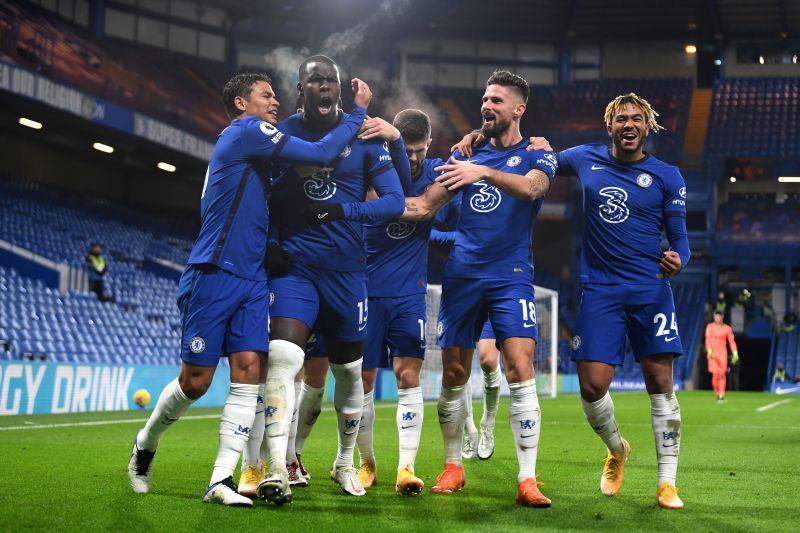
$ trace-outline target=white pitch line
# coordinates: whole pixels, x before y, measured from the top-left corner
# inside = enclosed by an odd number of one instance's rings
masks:
[[[55,424],[32,425],[0,427],[0,431],[21,430],[44,429],[89,426],[96,426],[120,424],[127,424],[134,423],[141,424],[147,421],[147,419],[118,419],[116,420],[109,420],[82,422]],[[181,417],[180,420],[196,420],[214,418],[219,418],[219,414],[211,415],[193,415]]]
[[[792,401],[791,399],[784,399],[786,400],[782,400],[765,405],[756,409],[757,412],[762,412],[771,409],[780,405],[788,403]]]
[[[120,424],[129,424],[136,423],[141,424],[145,423],[148,419],[117,419],[115,420],[108,420],[81,422],[54,424],[46,424],[38,425],[29,421],[25,421],[25,426],[8,426],[6,427],[0,426],[0,431],[24,430],[62,428],[71,427],[98,426]],[[216,414],[183,416],[179,420],[198,420],[220,418],[220,413]],[[389,408],[395,408],[397,405],[387,404],[375,405],[376,409]],[[332,410],[332,408],[323,408],[322,411]]]

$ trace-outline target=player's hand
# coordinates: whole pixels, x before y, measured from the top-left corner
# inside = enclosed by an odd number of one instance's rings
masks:
[[[363,140],[378,138],[388,141],[396,141],[401,135],[399,130],[390,123],[379,117],[368,117],[364,122],[356,138]]]
[[[458,150],[461,155],[465,157],[470,157],[473,153],[472,147],[482,144],[486,138],[478,131],[472,131],[463,137],[460,142],[450,148],[451,153]]]
[[[549,151],[553,151],[553,150],[548,140],[544,137],[529,137],[529,144],[526,148],[526,151],[541,150]]]
[[[732,357],[731,363],[733,366],[737,365],[739,361],[739,357],[738,352],[733,352]]]
[[[433,170],[444,173],[435,179],[441,185],[452,191],[479,181],[486,178],[491,170],[487,166],[476,165],[467,161],[462,161],[451,157],[446,164],[437,167]]]
[[[353,78],[351,81],[351,85],[352,89],[355,94],[354,102],[356,106],[367,108],[372,98],[372,93],[368,84],[357,78]]]
[[[668,278],[677,274],[681,270],[682,266],[680,257],[678,253],[670,250],[662,252],[662,258],[659,264],[659,271],[660,277]]]
[[[713,360],[714,356],[713,352],[709,347],[707,350],[707,359],[709,360]]]
[[[267,255],[265,262],[265,266],[267,270],[269,278],[272,279],[288,275],[292,270],[294,263],[293,255],[288,251],[284,249],[277,243],[273,242],[268,244]]]
[[[318,226],[340,220],[344,220],[344,210],[342,204],[338,203],[314,203],[305,210],[304,216],[308,224],[312,226]]]

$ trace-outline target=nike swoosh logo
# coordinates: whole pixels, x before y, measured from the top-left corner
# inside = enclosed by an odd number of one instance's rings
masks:
[[[277,422],[271,422],[273,423],[267,424],[266,423],[265,428],[268,428],[272,426],[273,425],[277,424]]]
[[[535,326],[535,324],[523,324],[523,327],[526,328],[530,328]]]
[[[259,410],[261,411],[256,411],[255,415],[256,413],[256,415],[264,412],[264,410]]]
[[[670,342],[676,339],[678,337],[665,337],[665,341],[668,342]]]
[[[320,213],[322,214],[318,214],[317,217],[320,221],[321,220],[327,216],[329,214],[327,213]]]
[[[406,429],[416,427],[416,425],[411,425],[407,426],[401,426],[401,429]]]
[[[787,394],[791,393],[800,392],[800,387],[787,387],[789,388],[776,387],[775,392],[777,394]]]
[[[591,167],[591,170],[598,170],[603,169],[606,167],[600,166],[598,166],[593,164]]]
[[[364,325],[359,327],[358,330],[359,331],[363,331],[365,329],[366,325],[365,323]]]
[[[530,434],[526,435],[521,435],[521,438],[527,438],[535,436],[535,434]]]
[[[353,431],[349,432],[343,432],[344,435],[351,435],[356,434],[356,431]]]
[[[667,448],[674,447],[678,445],[676,444],[670,444],[672,445],[664,444],[662,442],[662,447]]]

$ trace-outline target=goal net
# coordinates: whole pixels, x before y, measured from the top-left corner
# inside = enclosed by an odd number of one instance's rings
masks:
[[[537,391],[539,395],[555,397],[557,392],[558,368],[557,346],[558,342],[558,292],[535,285],[535,300],[538,329],[538,339],[534,353],[534,365],[536,372]],[[441,285],[429,285],[427,290],[426,353],[420,379],[424,399],[438,399],[440,390],[442,375],[441,351],[437,344],[437,327],[441,289]],[[483,379],[476,347],[473,359],[470,383],[473,398],[483,398]],[[503,376],[501,394],[508,395],[509,391],[507,382]]]

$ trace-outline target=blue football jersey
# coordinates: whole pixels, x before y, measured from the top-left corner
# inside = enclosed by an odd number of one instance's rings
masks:
[[[482,180],[467,187],[460,193],[462,197],[454,246],[445,268],[445,277],[480,278],[503,278],[523,276],[527,279],[533,280],[532,235],[531,228],[543,202],[542,198],[532,202],[516,198]],[[552,180],[556,170],[556,158],[552,153],[541,150],[526,151],[529,142],[525,139],[512,147],[497,148],[488,143],[475,150],[469,161],[505,172],[524,175],[534,169],[544,172]]]
[[[372,297],[393,297],[426,292],[427,282],[427,261],[428,241],[433,221],[433,219],[417,222],[395,220],[380,224],[364,224],[367,261],[368,283],[368,294]],[[442,164],[442,159],[424,160],[422,171],[417,180],[411,182],[408,196],[421,196],[439,174],[432,169]]]
[[[313,145],[286,135],[267,122],[253,116],[237,119],[221,132],[210,159],[201,196],[201,228],[187,264],[211,263],[245,279],[266,280],[266,273],[263,265],[266,253],[268,220],[267,204],[274,160],[292,162],[306,161],[310,163],[328,161],[354,136],[363,120],[366,111],[359,107],[352,120],[345,122],[322,143]]]
[[[685,216],[686,189],[684,180],[677,167],[665,163],[650,155],[632,164],[614,159],[609,148],[602,144],[587,144],[568,149],[557,155],[560,175],[577,175],[582,186],[585,224],[581,262],[581,281],[591,283],[621,283],[648,284],[665,283],[657,276],[662,255],[661,232],[666,216]]]
[[[387,143],[373,140],[365,141],[355,139],[346,146],[331,165],[306,177],[299,177],[293,168],[286,169],[276,184],[271,204],[274,210],[273,217],[282,246],[293,254],[296,259],[316,267],[341,271],[364,271],[366,266],[363,223],[350,220],[342,220],[316,227],[308,226],[303,217],[304,211],[314,202],[337,203],[353,203],[364,202],[366,191],[371,182],[386,172],[393,173],[398,194],[403,194],[392,162]],[[302,124],[302,114],[296,114],[280,123],[278,127],[282,132],[303,139],[314,141],[324,134],[308,131]]]

